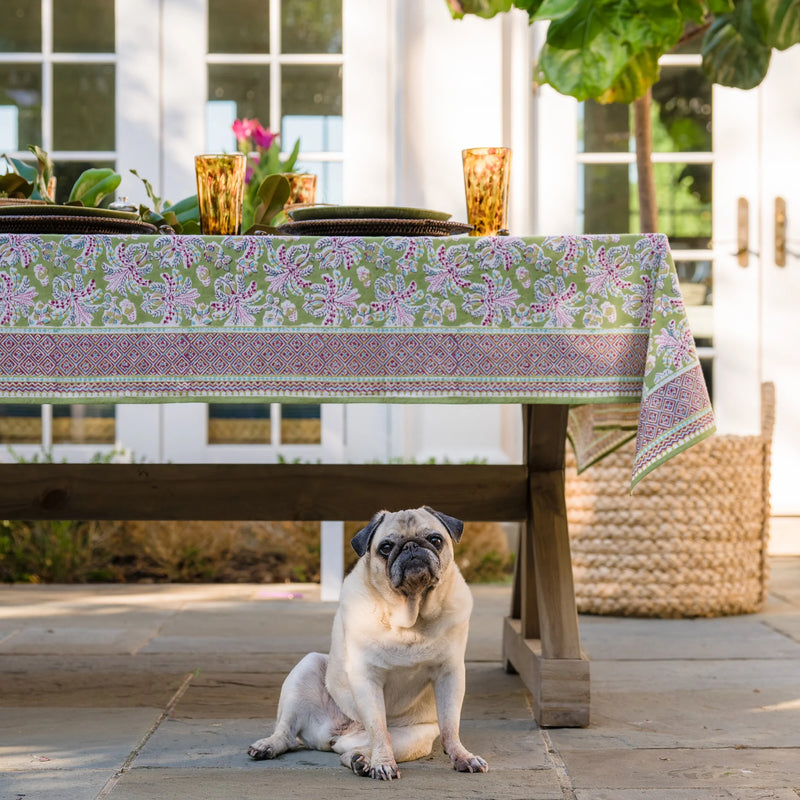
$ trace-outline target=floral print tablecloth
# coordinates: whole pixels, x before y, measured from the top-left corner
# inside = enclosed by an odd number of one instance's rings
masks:
[[[262,399],[275,401],[488,402],[639,403],[633,485],[660,462],[713,432],[713,415],[666,239],[663,235],[443,238],[121,236],[0,234],[0,400],[7,402],[131,402]],[[592,461],[604,445],[595,445]]]

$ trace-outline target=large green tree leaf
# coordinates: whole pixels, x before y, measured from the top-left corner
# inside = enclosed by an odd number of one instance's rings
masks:
[[[605,101],[630,102],[646,90],[658,76],[657,57],[677,42],[683,31],[683,20],[676,0],[621,0],[545,0],[536,14],[537,19],[546,15],[551,21],[539,64],[538,80],[551,84],[557,91],[580,99],[595,98]]]
[[[601,94],[597,99],[600,103],[616,102],[621,103],[631,103],[639,97],[659,79],[659,67],[658,62],[660,51],[656,48],[650,48],[632,57],[607,91]]]
[[[594,47],[567,49],[558,48],[546,43],[542,48],[537,73],[537,82],[550,84],[558,92],[583,100],[597,97],[607,90],[625,66],[628,60],[624,51],[612,46],[599,46],[605,44],[596,38]]]
[[[513,4],[513,0],[447,0],[452,16],[457,19],[461,19],[467,14],[473,14],[479,17],[486,18],[490,18],[499,13],[509,12]]]
[[[760,29],[753,17],[753,10],[750,0],[738,0],[733,13],[716,17],[704,38],[702,49],[703,61],[703,68],[713,81],[722,85],[745,89],[754,88],[762,81],[767,72],[771,55],[771,48],[764,43]]]
[[[765,44],[769,47],[774,47],[780,50],[784,50],[800,42],[800,0],[753,0],[753,16],[762,34]]]

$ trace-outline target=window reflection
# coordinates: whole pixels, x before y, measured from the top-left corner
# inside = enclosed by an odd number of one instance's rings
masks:
[[[42,141],[42,69],[40,64],[0,64],[0,140],[2,152],[22,150],[30,143]]]
[[[710,152],[712,148],[711,116],[712,112],[712,85],[699,66],[663,66],[661,70],[661,78],[652,88],[652,102],[653,152]],[[591,100],[580,105],[579,130],[579,146],[581,152],[603,153],[634,152],[633,133],[633,110],[629,104],[601,104]]]
[[[669,236],[672,248],[710,248],[712,224],[711,203],[711,164],[655,163],[654,168],[659,230]],[[584,206],[579,212],[582,232],[592,234],[634,232],[640,230],[635,166],[630,164],[584,164],[579,166],[579,178]]]
[[[88,53],[113,53],[115,49],[115,23],[114,0],[57,0],[53,5],[53,52]]]
[[[0,24],[0,52],[27,52],[37,53],[41,51],[41,33],[42,29],[41,8],[41,0],[3,0],[2,9],[2,24]]]
[[[332,116],[337,117],[342,115],[342,65],[285,65],[282,70],[281,91],[282,114],[286,116]]]
[[[281,32],[282,52],[291,53],[342,53],[342,0],[282,0],[281,9]]]
[[[54,121],[53,146],[55,150],[100,150],[110,151],[115,149],[115,67],[111,64],[53,64],[53,117]]]
[[[246,65],[212,64],[208,67],[209,84],[208,89],[208,101],[236,103],[235,118],[258,118],[265,126],[270,118],[270,67],[266,65]]]
[[[208,53],[269,53],[269,0],[208,0]]]

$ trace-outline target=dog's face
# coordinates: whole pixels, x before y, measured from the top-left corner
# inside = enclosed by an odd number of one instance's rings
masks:
[[[395,592],[408,597],[416,596],[437,585],[453,560],[453,542],[459,542],[463,528],[463,522],[426,507],[395,512],[380,512],[374,516],[370,523],[353,538],[352,544],[358,555],[369,559],[368,569],[371,581],[382,593]]]

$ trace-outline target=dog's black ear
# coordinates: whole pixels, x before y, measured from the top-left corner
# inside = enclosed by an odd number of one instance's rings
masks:
[[[351,540],[351,545],[359,557],[363,556],[367,551],[374,534],[376,530],[383,520],[385,515],[383,512],[375,514],[367,526],[359,531]]]
[[[456,543],[460,542],[464,526],[462,521],[437,511],[428,506],[423,506],[424,509],[436,517],[444,525],[451,537]]]

